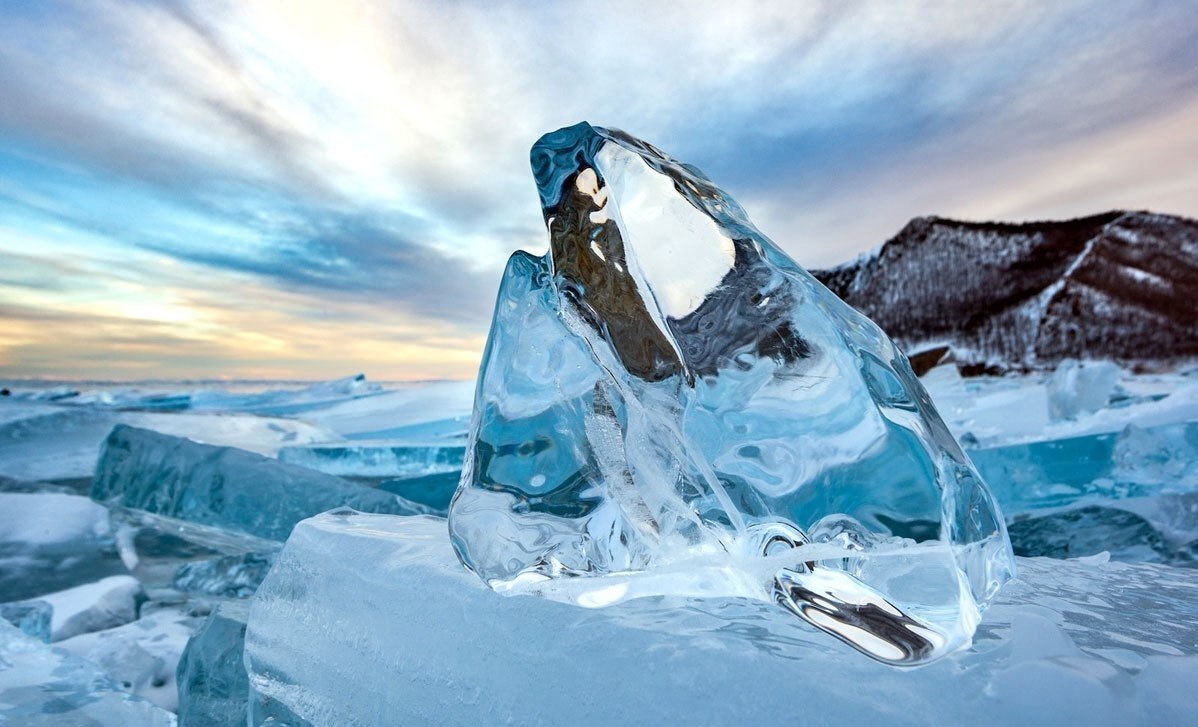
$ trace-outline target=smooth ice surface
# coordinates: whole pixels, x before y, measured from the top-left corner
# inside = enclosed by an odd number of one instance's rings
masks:
[[[125,691],[96,665],[56,647],[51,647],[29,637],[5,622],[0,622],[0,722],[25,727],[62,727],[66,725],[118,725],[122,727],[173,727],[176,723],[174,715],[139,697]]]
[[[278,460],[339,476],[378,478],[396,478],[415,477],[461,470],[465,448],[465,440],[444,439],[423,441],[403,440],[357,440],[349,442],[323,443],[281,448]]]
[[[639,573],[637,592],[743,594],[767,598],[879,659],[914,664],[967,645],[982,608],[1011,574],[1013,561],[999,508],[944,424],[901,353],[878,327],[834,296],[754,227],[740,207],[699,172],[637,139],[583,123],[543,136],[531,152],[551,249],[541,259],[518,251],[504,274],[479,378],[462,485],[450,509],[450,531],[462,562],[495,588],[532,589],[551,596],[594,601],[612,582],[545,584],[547,578]]]
[[[201,621],[178,608],[156,611],[128,624],[98,632],[80,635],[57,644],[62,649],[99,666],[107,676],[127,690],[172,712],[176,710],[178,701],[175,674],[180,657],[190,637]]]
[[[403,514],[423,513],[425,509],[394,495],[368,488],[342,479],[238,449],[203,445],[189,440],[125,426],[116,427],[107,440],[96,471],[91,493],[93,499],[106,505],[123,507],[200,524],[242,532],[264,539],[284,541],[296,521],[345,504],[364,511]]]
[[[244,727],[246,720],[248,693],[248,678],[244,662],[244,641],[248,608],[242,603],[233,602],[220,605],[208,618],[187,644],[178,665],[177,675],[179,699],[178,710],[180,724],[186,727]]]
[[[901,671],[845,651],[783,611],[761,601],[733,598],[645,598],[595,610],[542,599],[495,594],[458,566],[439,519],[329,513],[299,524],[252,603],[246,646],[258,725],[265,714],[298,716],[313,725],[510,723],[526,725],[771,724],[798,711],[804,724],[901,725],[1076,725],[1188,724],[1198,709],[1197,581],[1190,570],[1116,563],[1022,559],[1018,579],[1004,588],[986,614],[971,648],[921,668]]]
[[[51,641],[56,642],[79,635],[117,627],[137,619],[139,607],[146,597],[139,582],[133,577],[126,575],[118,575],[39,597],[52,606],[51,627]]]
[[[125,572],[125,567],[117,556],[107,510],[85,497],[58,493],[7,493],[0,493],[0,602],[26,599],[65,588],[106,575]]]

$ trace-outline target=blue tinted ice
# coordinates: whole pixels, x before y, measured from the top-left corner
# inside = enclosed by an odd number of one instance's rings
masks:
[[[102,504],[247,534],[267,540],[284,541],[297,521],[346,504],[362,511],[396,514],[415,514],[428,511],[424,506],[340,478],[231,447],[217,447],[119,424],[105,441],[91,490],[92,499]]]
[[[1004,525],[993,498],[946,428],[903,356],[877,326],[839,300],[755,228],[740,207],[698,171],[623,133],[583,124],[546,135],[532,149],[532,163],[551,241],[547,255],[513,254],[504,276],[479,379],[462,483],[449,512],[452,541],[463,563],[496,589],[536,592],[590,606],[656,593],[743,595],[775,600],[804,619],[886,662],[925,662],[968,644],[984,607],[1014,570]]]
[[[461,470],[465,441],[458,439],[440,439],[428,438],[424,440],[362,440],[300,445],[281,448],[278,460],[343,477],[380,478],[396,478],[415,477]]]

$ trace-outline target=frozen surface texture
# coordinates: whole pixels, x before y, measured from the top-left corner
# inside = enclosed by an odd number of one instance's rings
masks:
[[[85,497],[58,493],[7,493],[0,493],[0,602],[28,599],[95,579],[100,576],[126,572],[118,556],[106,509]]]
[[[119,725],[123,727],[174,727],[176,720],[174,715],[139,697],[125,691],[94,664],[62,650],[36,641],[5,622],[0,622],[0,723],[32,727],[62,727],[66,725]]]
[[[772,724],[795,710],[796,689],[802,694],[802,723],[870,725],[1076,725],[1189,724],[1198,709],[1198,628],[1195,623],[1198,582],[1190,571],[1157,566],[1092,561],[1020,560],[1019,578],[1004,588],[986,614],[970,648],[916,670],[898,670],[851,654],[771,604],[740,598],[645,598],[594,611],[538,598],[499,596],[459,567],[446,539],[444,521],[428,518],[398,518],[342,513],[327,513],[299,524],[252,603],[246,642],[255,725],[271,713],[286,723],[317,725],[376,724],[430,725],[487,723],[533,725]]]
[[[174,587],[184,592],[229,598],[244,598],[252,595],[274,562],[274,553],[246,553],[238,555],[230,555],[184,563],[177,570],[173,579]]]
[[[46,643],[51,642],[51,619],[53,611],[51,604],[43,600],[32,600],[0,604],[0,618],[16,627],[27,635]]]
[[[739,594],[775,600],[801,617],[878,658],[894,663],[925,662],[968,644],[982,609],[1012,572],[1013,559],[998,506],[940,418],[903,356],[879,328],[834,296],[755,228],[738,205],[698,171],[625,134],[581,124],[544,136],[531,152],[551,248],[542,259],[516,252],[504,274],[478,384],[463,483],[449,512],[452,541],[463,562],[488,583],[591,604],[647,593]],[[552,581],[572,576],[617,576],[567,584]]]
[[[181,727],[244,727],[246,720],[248,692],[248,679],[244,662],[244,642],[248,609],[243,603],[231,602],[222,605],[212,613],[188,643],[179,663],[177,675],[179,696],[178,713]]]
[[[124,507],[194,523],[242,532],[264,539],[285,540],[293,525],[301,519],[346,504],[362,511],[397,514],[415,514],[426,510],[389,493],[374,490],[342,479],[238,449],[204,445],[189,440],[125,426],[117,426],[106,441],[96,472],[91,493],[93,499],[106,505]]]
[[[40,597],[52,607],[51,626],[51,640],[56,642],[79,635],[112,628],[137,620],[139,606],[147,599],[139,582],[130,575],[109,576],[101,580]]]
[[[57,644],[64,650],[97,665],[114,681],[127,690],[173,712],[177,709],[178,695],[175,678],[178,663],[190,636],[200,624],[200,620],[180,609],[164,609],[148,614],[137,620],[119,627],[77,636]]]

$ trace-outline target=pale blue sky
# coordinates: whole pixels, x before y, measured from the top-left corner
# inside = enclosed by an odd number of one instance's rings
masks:
[[[544,235],[526,156],[539,134],[581,120],[624,129],[701,168],[742,203],[761,229],[808,267],[828,266],[879,244],[915,215],[1009,220],[1074,216],[1123,206],[1198,216],[1198,2],[1184,2],[820,3],[601,3],[87,2],[0,2],[0,375],[55,377],[333,377],[362,370],[375,378],[472,377],[503,262],[513,249],[542,250]]]

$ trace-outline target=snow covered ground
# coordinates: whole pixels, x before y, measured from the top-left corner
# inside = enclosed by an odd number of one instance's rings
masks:
[[[351,377],[321,384],[54,384],[0,381],[0,511],[0,613],[27,632],[0,622],[0,722],[48,724],[65,715],[106,724],[168,724],[172,711],[194,709],[196,724],[231,711],[241,725],[248,678],[261,697],[258,719],[304,716],[315,724],[338,710],[337,694],[380,693],[384,703],[355,704],[364,716],[402,693],[412,723],[463,720],[482,704],[517,709],[496,697],[557,660],[536,658],[536,649],[556,649],[553,632],[507,664],[476,638],[457,651],[395,661],[366,648],[361,663],[337,666],[340,675],[364,674],[343,688],[302,682],[309,668],[280,663],[306,637],[334,652],[367,636],[304,632],[280,613],[319,619],[325,606],[400,598],[404,608],[361,617],[397,624],[382,642],[399,650],[422,627],[444,634],[475,600],[488,609],[471,620],[521,632],[519,600],[497,604],[445,555],[444,541],[416,549],[394,542],[407,513],[443,514],[462,458],[474,391],[470,382],[381,385]],[[737,693],[735,662],[761,669],[779,684],[804,678],[784,666],[805,648],[822,673],[834,667],[944,702],[934,712],[965,720],[970,700],[936,687],[956,670],[972,679],[991,702],[1026,706],[1020,691],[1052,683],[1098,722],[1173,717],[1195,707],[1176,684],[1198,677],[1198,607],[1178,596],[1198,575],[1198,371],[1136,376],[1104,363],[1064,363],[1055,374],[962,379],[952,367],[933,368],[923,379],[939,410],[1001,501],[1017,555],[1088,559],[1068,564],[1042,558],[1023,562],[1028,575],[983,622],[979,646],[919,682],[823,648],[740,603],[690,603],[682,616],[654,604],[626,605],[601,616],[559,604],[537,606],[559,636],[586,625],[570,642],[577,661],[596,648],[607,664],[631,658],[625,638],[659,651],[656,680],[675,668]],[[308,558],[312,571],[295,570],[299,544],[280,547],[296,522],[344,504],[376,511],[373,545]],[[1153,621],[1152,583],[1160,583],[1175,638],[1147,637],[1087,600],[1086,577],[1115,599],[1121,580],[1138,590],[1131,620]],[[443,713],[404,688],[371,687],[372,679],[441,685],[444,697],[461,687],[462,701]],[[319,590],[292,604],[307,582],[331,583],[338,563],[355,588],[377,588],[375,595]],[[553,722],[561,689],[543,683],[535,713]],[[238,671],[247,618],[257,671]],[[847,693],[825,674],[818,683],[833,704],[847,705]],[[245,605],[265,576],[272,604]],[[681,701],[690,692],[672,676],[662,688]],[[426,540],[442,527],[426,516],[416,528]],[[425,588],[404,569],[440,574]],[[375,550],[389,560],[379,573],[370,572]],[[329,546],[354,540],[324,529]],[[717,656],[743,649],[749,651],[721,664]],[[593,710],[585,723],[604,723],[603,712]],[[417,617],[426,601],[437,617]],[[1045,608],[1017,608],[1017,597]],[[277,685],[262,679],[288,671]],[[718,711],[690,721],[717,721]]]

